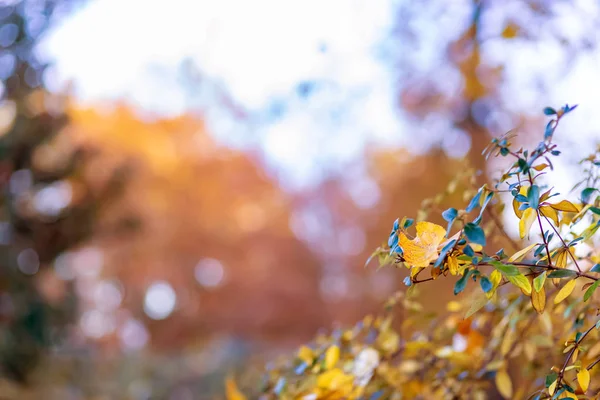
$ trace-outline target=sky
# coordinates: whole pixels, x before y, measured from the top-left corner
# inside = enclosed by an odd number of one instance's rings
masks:
[[[79,98],[87,102],[124,98],[142,108],[162,116],[174,116],[204,101],[204,111],[214,134],[230,146],[252,145],[258,136],[267,161],[277,172],[282,182],[301,187],[318,181],[323,172],[321,165],[346,162],[357,156],[369,141],[384,143],[398,142],[400,127],[387,65],[377,57],[377,48],[391,30],[393,1],[344,0],[289,2],[262,0],[248,2],[232,0],[214,1],[173,0],[169,2],[134,0],[94,0],[78,11],[52,32],[43,49],[54,62],[53,76],[56,90],[70,80]],[[191,59],[205,78],[222,88],[244,109],[257,116],[250,124],[238,124],[210,105],[212,91],[205,86],[189,94],[178,80],[182,63]],[[285,103],[285,118],[272,118],[268,112]],[[344,135],[327,135],[332,129],[344,130]],[[314,83],[325,81],[329,87],[323,88]]]
[[[90,0],[50,33],[41,49],[54,64],[49,84],[57,90],[72,81],[77,96],[84,102],[125,99],[140,109],[158,116],[173,116],[191,109],[202,111],[212,134],[227,145],[246,149],[258,146],[273,174],[285,189],[301,189],[318,184],[322,179],[357,160],[366,145],[403,146],[417,153],[426,151],[432,143],[421,138],[441,141],[451,156],[461,157],[468,148],[464,135],[440,119],[425,120],[415,127],[397,109],[397,73],[391,66],[391,58],[381,57],[393,27],[397,0],[310,0],[300,1],[258,0],[251,2],[239,0],[207,1]],[[596,95],[600,90],[600,58],[597,51],[580,57],[567,76],[557,77],[558,69],[547,66],[559,65],[564,57],[551,43],[524,42],[507,45],[500,42],[488,45],[486,57],[506,62],[507,83],[503,88],[509,110],[530,110],[532,114],[540,113],[542,106],[579,103],[581,107],[565,125],[580,132],[583,141],[597,135],[600,122],[595,116]],[[426,6],[407,23],[420,32],[420,48],[395,42],[393,50],[435,77],[441,50],[451,38],[445,36],[446,26],[464,23],[469,19],[469,2],[458,1],[440,16]],[[569,7],[557,14],[555,24],[571,38],[584,35],[591,30]],[[242,122],[235,119],[214,100],[224,92],[252,118]],[[189,59],[200,72],[202,79],[198,86],[182,81],[182,64]],[[449,91],[459,90],[456,74],[438,74]],[[539,80],[553,82],[542,105],[535,87]],[[598,5],[588,0],[578,0],[582,12],[598,14]],[[491,29],[504,22],[501,11],[489,14],[497,20],[485,21]],[[523,17],[527,14],[516,9],[516,15]],[[409,140],[416,135],[422,140]]]

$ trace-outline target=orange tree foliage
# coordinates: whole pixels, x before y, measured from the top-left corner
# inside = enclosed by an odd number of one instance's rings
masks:
[[[110,225],[131,215],[140,223],[138,229],[125,240],[111,235],[93,238],[91,242],[105,253],[104,279],[118,279],[124,288],[123,307],[148,324],[153,348],[172,350],[226,332],[246,339],[276,341],[281,339],[302,342],[311,336],[326,320],[323,302],[318,294],[319,262],[289,228],[292,200],[273,183],[251,156],[219,145],[212,140],[198,117],[187,115],[167,120],[143,121],[128,107],[118,106],[107,112],[73,107],[69,110],[70,119],[69,133],[81,146],[99,149],[94,163],[87,165],[84,175],[91,184],[101,184],[105,178],[103,171],[127,161],[131,166],[133,177],[116,203],[105,208],[101,223]],[[166,323],[146,318],[142,306],[145,292],[152,282],[165,279],[177,292],[177,307]],[[203,287],[194,277],[194,267],[205,257],[222,262],[225,274],[222,284],[216,287]],[[104,339],[111,346],[116,339],[116,334]]]
[[[571,201],[558,194],[546,177],[553,168],[552,158],[561,154],[551,139],[561,119],[576,107],[565,106],[558,110],[547,108],[543,112],[551,117],[541,142],[533,149],[513,148],[510,133],[493,141],[483,154],[505,158],[510,164],[494,184],[474,188],[472,197],[464,209],[448,208],[440,214],[448,223],[443,226],[427,221],[434,205],[443,204],[443,196],[426,203],[417,220],[403,218],[395,221],[387,243],[372,254],[382,266],[391,264],[411,271],[405,281],[408,290],[399,292],[387,301],[384,312],[378,316],[368,316],[354,326],[317,337],[310,345],[301,347],[295,356],[269,364],[259,384],[253,383],[252,398],[271,399],[425,399],[492,398],[499,395],[507,399],[579,399],[596,398],[600,392],[596,366],[600,361],[598,302],[594,294],[600,282],[600,256],[596,232],[600,226],[600,207],[599,182],[600,148],[583,160],[582,180],[577,184],[579,199]],[[439,279],[453,279],[455,301],[439,304],[437,313],[425,313],[416,298],[422,284]],[[506,207],[514,216],[522,242],[518,243],[509,237],[499,217]],[[227,380],[226,389],[228,400],[246,399],[233,380]],[[468,193],[473,180],[463,173],[451,183],[447,193],[465,185]],[[498,235],[509,243],[510,250],[491,246]],[[473,289],[470,295],[465,294],[467,286]]]

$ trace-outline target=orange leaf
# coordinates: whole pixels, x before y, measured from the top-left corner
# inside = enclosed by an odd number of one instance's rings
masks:
[[[226,396],[227,400],[246,400],[246,398],[239,390],[235,382],[232,378],[227,378],[226,381]]]
[[[421,221],[416,224],[417,237],[411,241],[404,233],[400,233],[399,244],[403,251],[404,257],[406,264],[415,267],[427,267],[430,262],[434,261],[439,257],[438,248],[444,239],[446,232],[444,228],[439,225],[425,221]]]

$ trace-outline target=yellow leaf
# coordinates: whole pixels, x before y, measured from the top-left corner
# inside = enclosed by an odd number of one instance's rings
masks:
[[[531,302],[533,307],[539,314],[543,314],[545,308],[546,302],[546,295],[544,287],[543,286],[539,292],[538,292],[534,290],[531,292]]]
[[[512,204],[513,210],[515,214],[519,219],[522,217],[523,213],[523,211],[519,209],[520,205],[520,203],[514,198],[513,197]]]
[[[503,397],[507,399],[511,399],[513,392],[512,382],[510,378],[505,369],[502,369],[497,371],[495,379],[496,386],[498,390]]]
[[[543,206],[540,208],[540,212],[544,215],[552,220],[557,228],[559,225],[559,218],[558,214],[555,209],[550,206]]]
[[[398,350],[400,343],[400,338],[396,332],[392,330],[387,330],[380,333],[377,339],[377,343],[379,347],[385,352],[389,354],[396,352]]]
[[[327,350],[325,354],[325,369],[329,370],[330,369],[334,367],[337,363],[339,359],[340,351],[339,347],[336,345],[331,345]]]
[[[548,164],[544,163],[538,165],[533,167],[536,171],[542,171],[549,166]]]
[[[226,396],[227,400],[246,400],[246,398],[239,390],[235,382],[232,378],[227,378],[226,381]]]
[[[583,368],[578,372],[577,376],[577,380],[581,389],[584,393],[586,392],[589,386],[590,382],[590,374],[588,369],[587,368]]]
[[[535,220],[537,215],[536,210],[532,209],[533,208],[529,208],[524,211],[519,223],[519,228],[520,238],[523,239],[528,234],[532,224]]]
[[[462,307],[460,302],[455,301],[451,301],[447,303],[447,310],[451,312],[459,312]]]
[[[558,203],[554,204],[550,204],[550,207],[554,208],[556,210],[568,212],[572,212],[576,213],[579,212],[579,208],[572,203],[567,200],[563,200]]]
[[[493,285],[492,290],[485,294],[488,299],[491,299],[499,285],[502,279],[502,275],[499,271],[495,269],[490,275],[489,279]]]
[[[555,266],[559,268],[565,268],[567,264],[567,255],[569,250],[568,250],[564,248],[560,248],[555,254]]]
[[[557,380],[554,380],[550,385],[548,389],[550,395],[552,396],[554,393],[556,389],[557,384]]]
[[[547,200],[550,196],[552,189],[552,188],[544,192],[540,197],[539,202],[543,202]]]
[[[514,285],[520,288],[525,295],[530,296],[532,291],[532,288],[528,278],[521,274],[518,275],[514,276],[508,276],[507,279]]]
[[[404,233],[400,233],[399,244],[403,251],[405,261],[409,266],[426,268],[430,263],[438,258],[438,247],[443,240],[446,233],[445,229],[439,225],[425,221],[421,221],[416,224],[417,237],[411,241]]]
[[[351,389],[353,378],[351,375],[346,375],[342,370],[338,368],[334,368],[319,375],[317,379],[317,387],[327,389],[331,391],[336,391],[342,389],[349,388]]]
[[[505,334],[502,339],[501,347],[500,347],[502,356],[505,356],[510,352],[512,348],[516,338],[515,332],[512,328],[505,333]]]
[[[507,261],[512,262],[521,261],[524,256],[535,247],[539,243],[534,243],[517,252],[511,256]]]
[[[308,365],[312,365],[314,358],[314,354],[312,350],[306,346],[301,346],[298,352],[298,358]]]
[[[449,271],[451,274],[452,275],[457,275],[459,266],[458,265],[458,260],[453,256],[449,256],[447,260],[447,264]]]
[[[481,252],[483,250],[483,246],[482,246],[479,244],[473,243],[469,243],[470,247],[476,252]]]
[[[520,32],[520,27],[512,22],[507,24],[502,32],[502,37],[506,39],[512,39],[518,36],[519,30]]]
[[[574,279],[565,284],[557,294],[554,300],[554,305],[558,304],[565,299],[571,294],[574,289],[576,285],[576,280]]]

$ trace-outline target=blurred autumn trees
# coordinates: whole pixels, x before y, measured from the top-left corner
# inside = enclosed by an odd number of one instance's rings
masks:
[[[139,349],[144,346],[163,351],[178,350],[214,337],[229,335],[278,347],[307,340],[320,328],[336,323],[350,323],[374,309],[402,281],[402,275],[363,267],[366,258],[386,234],[399,209],[409,216],[465,165],[438,149],[417,157],[405,150],[367,148],[363,155],[369,176],[354,197],[347,188],[360,186],[351,169],[304,193],[285,193],[265,168],[260,152],[244,152],[219,145],[204,125],[202,117],[191,113],[176,118],[151,120],[122,104],[84,108],[74,100],[48,93],[43,87],[44,63],[36,58],[35,46],[51,22],[65,13],[70,1],[23,1],[0,6],[2,59],[11,59],[11,68],[0,71],[4,89],[0,106],[0,167],[4,193],[0,237],[0,356],[5,373],[23,380],[45,347],[58,348],[63,339],[80,344],[88,339],[111,351]],[[487,168],[479,154],[491,136],[519,125],[528,118],[512,108],[506,91],[506,64],[493,54],[499,49],[505,52],[517,43],[535,43],[548,28],[554,21],[556,2],[515,1],[507,8],[490,1],[473,1],[462,4],[467,23],[439,23],[435,35],[445,38],[437,45],[435,69],[418,64],[417,50],[430,45],[419,21],[440,18],[452,9],[446,2],[405,3],[398,7],[398,27],[391,45],[405,50],[397,61],[399,110],[423,130],[405,132],[414,137],[424,132],[443,143],[448,133],[429,130],[437,120],[467,136],[471,151],[469,159],[480,171]],[[173,288],[172,309],[161,309],[158,317],[147,309],[165,298],[148,296],[156,284]],[[590,45],[556,35],[552,42],[569,55]],[[355,200],[360,196],[377,198],[367,206]],[[449,202],[465,200],[457,195]],[[477,179],[488,179],[484,172]]]

